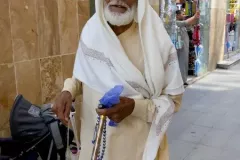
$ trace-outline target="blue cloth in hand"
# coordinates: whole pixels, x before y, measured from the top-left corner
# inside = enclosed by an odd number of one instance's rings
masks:
[[[109,91],[100,99],[100,103],[103,107],[104,108],[110,108],[119,103],[120,103],[120,96],[123,91],[124,87],[122,85],[118,85],[116,86]],[[109,126],[113,126],[111,127],[117,126],[117,123],[116,123],[112,121],[110,121],[109,124]]]

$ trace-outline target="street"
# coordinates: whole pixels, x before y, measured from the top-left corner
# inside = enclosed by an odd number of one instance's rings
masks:
[[[240,98],[240,63],[229,70],[217,70],[187,88],[183,100],[182,107],[179,113],[176,114],[168,131],[168,135],[170,146],[170,160],[239,160],[240,158],[240,105],[238,101]]]

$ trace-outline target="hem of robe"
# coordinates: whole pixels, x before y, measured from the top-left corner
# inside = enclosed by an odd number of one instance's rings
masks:
[[[165,134],[160,146],[160,148],[159,148],[157,156],[155,160],[169,160],[169,152],[168,147],[169,149],[168,144],[168,142],[166,134]]]

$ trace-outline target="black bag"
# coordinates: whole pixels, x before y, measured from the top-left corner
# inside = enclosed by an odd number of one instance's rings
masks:
[[[68,129],[57,119],[55,115],[51,110],[51,104],[48,104],[41,107],[34,105],[25,99],[22,95],[18,95],[15,100],[10,116],[10,128],[11,132],[12,140],[20,144],[22,151],[17,155],[6,155],[18,160],[30,155],[30,154],[35,153],[43,160],[65,160],[65,156],[67,145],[67,133]],[[69,132],[69,144],[73,144],[74,135],[72,129]],[[30,160],[35,160],[34,158]]]

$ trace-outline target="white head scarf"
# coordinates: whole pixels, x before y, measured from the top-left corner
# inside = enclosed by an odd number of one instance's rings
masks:
[[[113,65],[118,75],[124,78],[130,76],[132,81],[140,81],[143,83],[143,87],[152,91],[150,92],[158,95],[162,92],[163,87],[167,94],[178,94],[181,90],[175,93],[176,88],[182,87],[182,80],[179,78],[180,74],[178,67],[170,67],[175,70],[169,77],[168,81],[169,87],[165,85],[164,79],[166,80],[165,72],[167,67],[177,62],[176,51],[165,29],[161,20],[149,4],[148,0],[138,0],[138,13],[137,18],[142,45],[145,55],[145,77],[147,82],[147,86],[144,85],[145,81],[140,72],[136,68],[128,59],[121,45],[119,40],[106,21],[103,12],[103,0],[96,0],[95,4],[96,6],[96,14],[88,21],[83,30],[76,60],[74,72],[75,76],[87,84],[92,84],[92,79],[96,78],[91,74],[92,70],[85,68],[83,70],[83,63],[87,63],[87,61],[83,62],[78,62],[85,59],[83,56],[82,60],[79,59],[83,44],[86,48],[84,49],[90,49],[97,54],[103,54],[107,61]],[[105,92],[112,88],[114,84],[110,83],[103,88],[96,84],[93,88],[100,92]],[[131,76],[133,71],[135,72],[134,77]],[[159,88],[159,90],[155,90],[154,88]],[[102,79],[102,74],[99,78]]]

